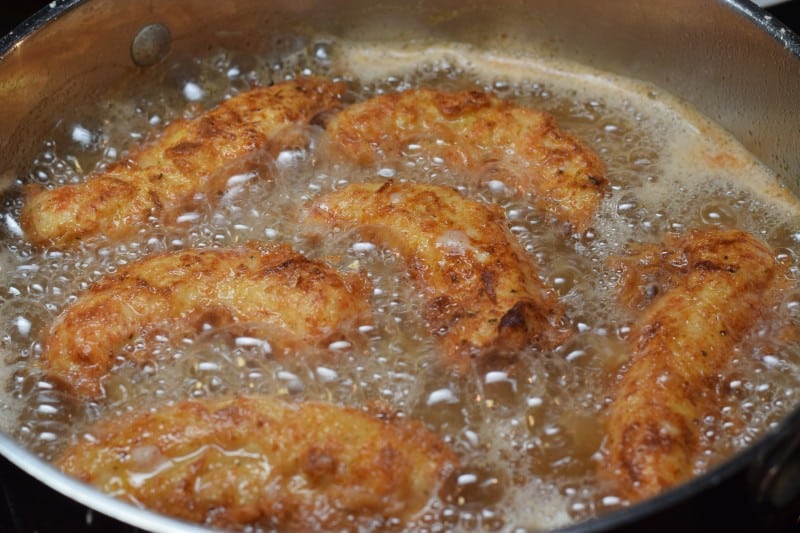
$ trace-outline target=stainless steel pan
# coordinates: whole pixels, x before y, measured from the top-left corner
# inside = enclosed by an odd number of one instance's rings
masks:
[[[173,57],[191,56],[215,46],[252,51],[267,50],[278,36],[290,36],[294,28],[319,28],[340,37],[402,43],[410,39],[434,39],[483,45],[506,35],[506,42],[618,74],[648,81],[682,98],[724,126],[778,175],[795,194],[800,194],[800,39],[756,6],[744,0],[499,0],[491,3],[474,0],[385,1],[353,0],[172,0],[168,2],[120,0],[57,0],[10,34],[0,38],[0,185],[10,184],[38,146],[38,141],[59,111],[96,98],[108,87],[139,83],[148,76],[147,64],[168,53]],[[572,528],[577,531],[650,531],[701,530],[704,515],[713,515],[718,528],[789,528],[800,515],[800,413],[798,409],[756,444],[709,473],[659,497]],[[0,453],[42,484],[103,514],[149,531],[192,530],[189,526],[126,505],[72,481],[0,433]],[[157,22],[155,37],[143,37],[150,50],[133,43],[142,28]]]

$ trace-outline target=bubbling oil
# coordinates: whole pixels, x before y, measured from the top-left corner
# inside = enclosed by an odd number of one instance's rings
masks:
[[[658,242],[666,232],[713,226],[740,227],[766,240],[796,277],[800,250],[800,213],[796,200],[778,187],[776,178],[717,127],[653,87],[579,67],[450,46],[424,49],[389,49],[311,38],[295,43],[285,55],[266,58],[220,50],[208,57],[164,65],[152,85],[59,120],[22,181],[54,186],[81,181],[87,173],[121,157],[129,147],[154,138],[173,119],[190,116],[252,86],[311,73],[348,81],[348,102],[421,85],[448,89],[479,88],[553,114],[561,126],[598,151],[607,166],[611,189],[591,229],[573,236],[500,184],[466,185],[447,163],[409,149],[401,160],[386,160],[371,168],[358,168],[337,153],[321,126],[296,126],[289,136],[304,139],[276,156],[252,154],[241,169],[229,168],[228,187],[219,202],[182,214],[173,228],[148,220],[133,238],[122,243],[97,241],[67,252],[39,251],[27,244],[16,225],[22,200],[9,194],[3,207],[7,235],[0,260],[4,287],[0,299],[4,391],[0,427],[49,460],[93,421],[155,403],[223,394],[264,393],[364,407],[378,403],[426,424],[448,442],[464,461],[448,495],[433,505],[422,521],[433,530],[485,530],[548,529],[594,517],[628,504],[595,474],[603,439],[602,416],[613,396],[613,385],[630,352],[627,340],[634,317],[615,304],[616,274],[606,263],[635,242]],[[375,324],[359,327],[358,340],[276,359],[268,330],[249,338],[238,328],[209,329],[187,336],[151,335],[131,340],[105,384],[106,400],[81,404],[60,391],[35,367],[42,340],[54,318],[94,282],[123,266],[155,252],[189,247],[210,248],[255,240],[286,242],[309,257],[325,260],[341,269],[364,271],[371,281]],[[456,379],[436,365],[436,348],[420,317],[421,299],[398,256],[352,231],[321,236],[300,223],[302,207],[319,194],[356,182],[389,178],[454,186],[472,198],[502,205],[512,232],[539,267],[540,275],[562,298],[578,335],[551,352],[525,351],[517,364]],[[754,343],[735,355],[723,381],[729,394],[722,410],[705,420],[704,449],[695,466],[698,474],[753,442],[799,403],[800,357],[797,345]],[[800,317],[800,289],[793,290],[782,301],[782,315],[793,325]],[[125,359],[140,349],[153,354],[152,361],[137,365]]]

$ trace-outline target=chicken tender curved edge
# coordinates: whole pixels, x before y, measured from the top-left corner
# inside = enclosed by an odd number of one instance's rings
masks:
[[[47,375],[78,396],[97,399],[104,395],[101,379],[110,372],[123,346],[137,335],[146,334],[149,328],[167,326],[170,331],[179,332],[204,324],[261,323],[269,325],[282,336],[281,340],[298,347],[322,345],[334,339],[343,338],[356,328],[358,321],[370,322],[371,318],[368,283],[361,274],[340,272],[322,262],[310,260],[287,246],[254,241],[235,247],[212,249],[187,249],[160,253],[145,257],[104,277],[82,294],[57,317],[44,338],[40,365]],[[152,355],[147,350],[130,355],[139,363],[148,360]]]
[[[402,257],[413,280],[421,290],[425,304],[423,315],[441,348],[440,360],[444,366],[463,376],[475,363],[479,367],[498,362],[511,363],[526,348],[533,345],[541,349],[551,349],[563,342],[571,335],[565,310],[552,288],[547,287],[539,278],[532,258],[528,256],[508,229],[501,209],[495,205],[472,201],[450,187],[388,180],[384,182],[354,183],[340,190],[318,196],[308,207],[306,219],[330,228],[353,229],[383,243]]]
[[[338,107],[346,85],[323,78],[305,77],[244,91],[194,118],[176,120],[153,141],[132,149],[126,157],[109,165],[106,169],[90,173],[84,182],[46,189],[38,185],[28,185],[19,223],[26,238],[36,246],[67,249],[100,235],[112,240],[124,239],[153,217],[169,224],[172,218],[193,201],[194,194],[202,192],[212,204],[225,186],[226,180],[220,180],[214,173],[260,150],[269,150],[287,141],[278,134],[290,125],[306,124],[318,114]]]
[[[217,527],[238,529],[251,523],[288,531],[327,530],[401,522],[404,526],[413,523],[443,488],[445,482],[459,466],[459,458],[442,439],[416,421],[383,416],[377,417],[356,409],[312,401],[296,402],[274,396],[242,396],[185,400],[175,404],[140,411],[129,416],[103,419],[87,430],[94,438],[77,441],[56,459],[55,465],[72,476],[125,500],[180,519]]]
[[[487,165],[500,167],[496,177],[510,188],[530,195],[539,208],[557,220],[570,224],[575,232],[581,232],[589,227],[608,188],[605,166],[601,158],[582,141],[560,128],[549,113],[520,105],[479,90],[448,91],[422,87],[378,96],[350,105],[334,116],[327,125],[327,130],[348,156],[361,164],[373,164],[386,157],[398,157],[414,145],[414,150],[441,157],[448,167],[467,170],[463,178],[473,182],[486,180],[477,170]]]
[[[634,308],[644,307],[632,330],[633,357],[616,388],[606,421],[605,459],[599,466],[601,476],[610,479],[625,498],[635,501],[656,495],[692,477],[694,459],[700,445],[701,418],[717,411],[722,400],[716,389],[719,373],[725,369],[737,344],[745,339],[754,326],[773,317],[774,306],[780,302],[781,293],[790,283],[784,265],[778,263],[769,247],[759,239],[745,231],[710,228],[691,231],[683,236],[669,235],[663,244],[646,246],[616,264],[623,274],[620,297],[623,302]],[[654,280],[664,289],[655,295],[641,286]]]

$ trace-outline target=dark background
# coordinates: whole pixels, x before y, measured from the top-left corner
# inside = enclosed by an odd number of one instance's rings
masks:
[[[0,9],[0,35],[6,34],[18,24],[41,8],[49,3],[49,1],[41,0],[5,0],[5,4]]]
[[[783,4],[775,6],[769,9],[777,18],[796,32],[800,33],[800,0],[793,0]]]
[[[0,533],[29,533],[35,531],[43,533],[52,531],[137,532],[135,528],[123,525],[96,513],[89,512],[84,508],[63,498],[53,498],[49,490],[33,480],[0,457]],[[0,35],[4,35],[42,7],[48,4],[50,0],[0,0],[4,4],[0,9]],[[800,0],[793,0],[768,9],[772,14],[796,32],[800,33]]]

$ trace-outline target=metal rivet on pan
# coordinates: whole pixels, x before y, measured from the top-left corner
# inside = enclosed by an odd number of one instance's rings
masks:
[[[138,66],[145,67],[153,65],[159,62],[166,56],[170,49],[171,41],[171,35],[169,30],[165,25],[158,23],[154,23],[145,26],[141,28],[132,41],[130,53],[133,61]]]

